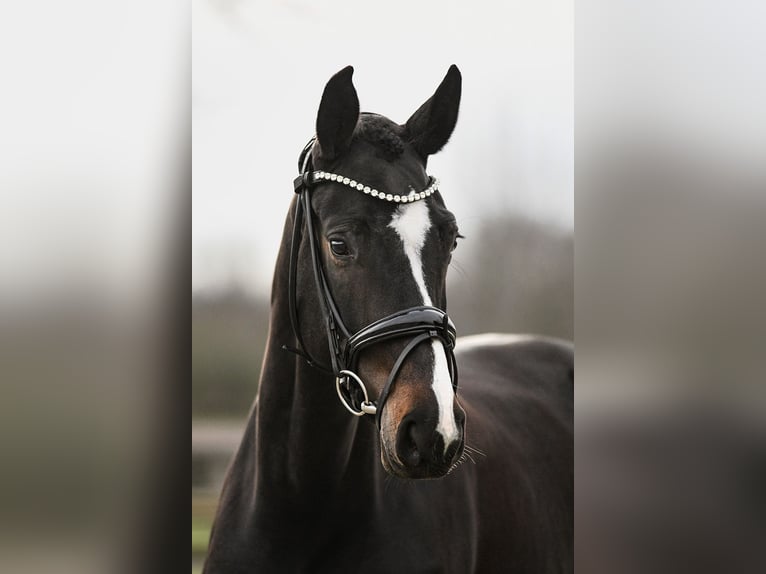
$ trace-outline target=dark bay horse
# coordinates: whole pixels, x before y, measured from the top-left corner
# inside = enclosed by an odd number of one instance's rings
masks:
[[[320,103],[314,140],[304,149],[273,282],[270,330],[258,395],[222,491],[205,567],[207,573],[361,572],[378,573],[568,572],[572,570],[573,500],[573,350],[570,343],[530,336],[482,335],[455,340],[455,328],[446,313],[446,273],[459,233],[455,217],[446,207],[437,182],[426,174],[427,158],[445,146],[456,124],[461,91],[461,74],[453,65],[432,97],[402,126],[377,114],[361,113],[350,66],[338,72],[327,84]]]

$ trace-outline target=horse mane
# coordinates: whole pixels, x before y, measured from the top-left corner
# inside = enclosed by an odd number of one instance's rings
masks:
[[[354,135],[355,138],[359,138],[373,145],[381,151],[387,161],[392,161],[400,157],[404,151],[405,143],[401,134],[403,128],[383,116],[366,112],[361,114]]]

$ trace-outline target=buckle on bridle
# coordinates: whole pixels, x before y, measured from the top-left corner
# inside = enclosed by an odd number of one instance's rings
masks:
[[[294,187],[294,193],[299,194],[305,189],[309,188],[313,185],[314,181],[312,172],[308,171],[303,173],[295,178],[293,183]]]
[[[378,411],[376,405],[370,401],[366,388],[360,377],[350,370],[341,370],[336,378],[336,389],[339,397],[344,407],[352,414],[356,416],[362,416],[366,414],[375,415]],[[350,380],[354,380],[362,391],[364,399],[361,404],[359,410],[355,409],[348,401],[341,388],[341,380],[347,385]]]

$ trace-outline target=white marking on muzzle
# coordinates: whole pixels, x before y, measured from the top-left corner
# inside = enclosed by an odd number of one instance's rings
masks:
[[[421,252],[431,225],[428,209],[426,202],[417,202],[399,206],[395,212],[389,225],[399,236],[402,241],[405,254],[410,264],[414,280],[422,297],[424,305],[432,306],[433,304],[426,287],[421,256]],[[431,340],[434,359],[432,387],[437,401],[439,416],[436,429],[443,437],[445,453],[450,444],[460,438],[453,410],[454,393],[446,357],[442,342],[438,340]]]

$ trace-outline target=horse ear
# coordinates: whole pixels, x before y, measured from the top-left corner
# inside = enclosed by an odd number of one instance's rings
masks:
[[[410,118],[406,123],[406,127],[411,143],[424,159],[428,156],[437,152],[447,143],[456,125],[461,95],[462,78],[459,69],[453,63],[433,96],[422,105]]]
[[[316,127],[317,140],[318,140],[321,158],[330,161],[341,155],[349,145],[359,117],[359,103],[357,94],[352,82],[353,66],[347,66],[335,74],[328,82],[324,90],[318,112]]]

